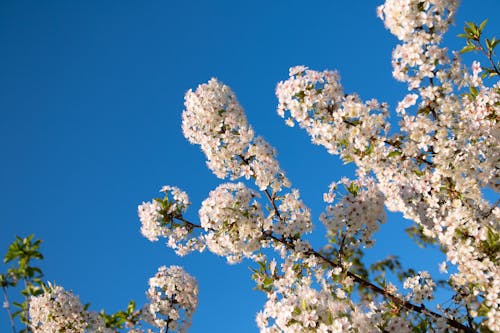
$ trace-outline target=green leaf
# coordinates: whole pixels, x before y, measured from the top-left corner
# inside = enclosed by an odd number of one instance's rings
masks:
[[[354,196],[358,196],[357,195],[359,191],[359,185],[354,182],[351,182],[349,186],[345,188],[347,189],[346,190]]]
[[[491,42],[488,38],[485,40],[486,44],[487,50],[491,52],[492,48],[491,46]]]
[[[483,30],[488,20],[489,19],[485,19],[479,26],[479,31],[481,34]]]
[[[478,95],[478,91],[477,88],[473,87],[475,86],[470,86],[470,88],[469,88],[471,96],[476,97]]]
[[[301,306],[303,310],[306,310],[307,308],[307,304],[304,298],[302,298],[301,302]]]
[[[492,47],[493,50],[500,42],[500,40],[497,40],[494,36],[491,41]]]
[[[128,314],[132,314],[135,310],[135,301],[131,300],[133,301],[130,301],[127,307],[127,312]]]
[[[459,52],[462,54],[472,51],[473,51],[477,48],[473,45],[467,45],[463,47]]]
[[[466,22],[467,27],[466,30],[473,39],[477,39],[480,35],[479,27],[472,22]]]
[[[482,302],[478,310],[478,315],[481,316],[486,316],[488,313],[490,309],[486,306],[484,302]]]
[[[389,153],[387,157],[388,158],[395,157],[393,156],[398,156],[402,155],[402,152],[400,151],[393,151]]]
[[[17,316],[23,312],[23,310],[16,310],[16,311],[12,313],[13,318],[17,317]]]

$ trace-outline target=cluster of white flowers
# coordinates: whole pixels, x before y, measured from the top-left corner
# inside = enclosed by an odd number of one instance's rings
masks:
[[[263,234],[265,230],[269,230],[270,225],[270,221],[265,218],[260,205],[256,199],[259,194],[248,188],[242,183],[227,183],[219,186],[214,190],[210,192],[209,197],[203,202],[199,212],[201,226],[205,229],[206,233],[203,237],[209,250],[221,256],[226,256],[228,262],[233,263],[239,262],[244,257],[253,258],[256,251],[262,247]]]
[[[211,251],[226,256],[230,262],[238,262],[244,257],[253,257],[253,253],[263,244],[260,240],[264,232],[274,232],[285,237],[297,237],[312,229],[309,210],[300,199],[298,190],[292,190],[288,193],[283,193],[286,188],[290,187],[290,183],[281,169],[276,158],[276,150],[261,137],[255,137],[233,92],[223,84],[212,78],[207,84],[200,85],[195,92],[188,91],[185,98],[185,109],[183,113],[183,128],[185,136],[189,141],[200,145],[208,160],[208,165],[217,176],[223,178],[229,175],[231,179],[244,178],[254,180],[255,185],[274,201],[270,214],[265,219],[257,202],[241,202],[235,193],[241,190],[246,193],[252,193],[252,198],[256,196],[254,192],[243,188],[241,184],[226,184],[213,191],[203,205],[200,214],[202,226],[209,234],[200,237]],[[226,207],[226,211],[222,212],[220,207]]]
[[[161,203],[155,200],[151,202],[144,202],[138,206],[138,213],[141,223],[141,232],[144,237],[151,241],[157,241],[159,237],[163,237],[167,236],[170,231],[170,229],[164,226],[164,217],[161,213],[162,207]]]
[[[163,199],[157,198],[150,202],[144,202],[138,206],[138,213],[141,223],[141,231],[142,235],[151,241],[157,241],[159,237],[167,238],[167,246],[175,249],[177,254],[182,255],[186,254],[194,250],[203,250],[203,245],[199,238],[189,237],[193,227],[183,220],[183,214],[190,204],[188,195],[183,191],[176,187],[172,186],[163,186],[160,192],[166,194]]]
[[[500,179],[498,171],[498,157],[500,154],[500,135],[498,135],[498,120],[500,97],[500,82],[498,82],[491,87],[486,87],[481,84],[478,88],[478,95],[474,98],[467,97],[463,101],[463,108],[455,124],[456,128],[456,141],[455,146],[447,147],[448,151],[452,151],[454,156],[463,167],[461,169],[465,173],[462,178],[469,179],[477,179],[478,185],[492,188],[497,191],[500,189]],[[473,190],[476,197],[480,197],[480,192],[476,189]],[[458,171],[453,172],[458,177]],[[462,151],[459,152],[460,147],[462,147]],[[471,86],[475,83],[471,82]]]
[[[35,333],[44,333],[63,332],[72,333],[95,332],[108,332],[102,319],[97,313],[88,311],[84,307],[77,296],[59,286],[49,286],[49,289],[45,291],[42,295],[30,298],[29,303],[29,311],[30,329]]]
[[[257,318],[257,322],[260,332],[266,333],[283,332],[288,333],[311,332],[356,332],[360,327],[364,327],[368,329],[367,318],[360,310],[352,311],[347,304],[346,300],[337,300],[335,296],[328,290],[319,290],[307,285],[299,285],[293,290],[280,297],[277,293],[270,295],[264,307],[263,311],[258,314]]]
[[[279,101],[278,112],[280,116],[285,117],[285,111],[289,111],[291,118],[287,119],[287,124],[291,126],[296,122],[309,133],[314,144],[323,145],[332,154],[339,154],[346,159],[357,159],[359,155],[369,154],[380,146],[383,141],[384,133],[389,129],[389,125],[386,121],[386,106],[379,104],[375,99],[363,104],[357,95],[345,95],[341,86],[339,75],[335,72],[330,71],[318,72],[303,66],[298,66],[290,69],[290,78],[286,81],[280,82],[275,90]]]
[[[311,258],[300,261],[295,254],[286,258],[284,262],[278,266],[275,262],[271,262],[265,273],[265,280],[272,279],[272,289],[267,290],[267,300],[262,311],[257,314],[256,321],[261,332],[270,333],[284,332],[288,333],[311,332],[339,333],[346,332],[377,332],[408,333],[412,332],[411,325],[404,311],[387,315],[387,309],[392,307],[389,302],[382,301],[381,303],[369,302],[356,303],[349,291],[352,287],[354,282],[352,278],[344,276],[340,267],[330,270],[321,269],[319,262]],[[449,330],[435,330],[444,333]]]
[[[322,286],[318,289],[313,279],[307,275],[302,277],[303,269],[297,269],[298,262],[288,258],[281,266],[282,275],[278,277],[275,263],[270,268],[269,276],[274,276],[273,289],[267,294],[268,298],[263,310],[258,313],[256,320],[261,332],[267,333],[282,332],[288,333],[309,332],[366,332],[371,330],[369,316],[349,300],[345,292],[340,288],[334,288],[321,278],[317,281]],[[309,264],[305,266],[314,269],[320,268],[308,259]]]
[[[330,185],[329,192],[324,194],[325,201],[331,203],[335,200],[337,191],[339,186],[343,186],[347,192],[342,197],[336,204],[327,206],[326,211],[320,215],[320,220],[325,226],[328,232],[334,235],[340,234],[347,239],[350,247],[358,247],[363,245],[369,247],[373,245],[374,241],[372,237],[373,233],[379,229],[379,223],[385,223],[384,196],[378,189],[374,179],[368,177],[352,181],[344,178],[337,182]]]
[[[275,149],[261,137],[257,137],[249,147],[247,154],[245,156],[246,163],[242,167],[242,173],[247,179],[252,175],[255,179],[255,183],[259,188],[261,190],[266,190],[269,186],[273,191],[277,192],[285,188],[290,187],[290,183],[279,166],[276,156],[277,154]]]
[[[441,40],[442,34],[447,31],[448,26],[452,21],[458,5],[458,0],[430,0],[426,1],[414,0],[390,0],[378,8],[379,15],[384,21],[386,27],[404,43],[397,46],[393,53],[393,75],[397,80],[408,82],[410,89],[418,88],[424,78],[442,79],[447,76],[445,72],[438,70],[438,66],[450,63],[445,48],[441,48],[437,45]]]
[[[411,292],[407,296],[407,298],[412,300],[419,305],[425,301],[428,301],[434,298],[434,290],[436,286],[430,275],[427,271],[422,271],[414,276],[405,279],[403,287],[406,289],[411,289]]]
[[[142,310],[135,311],[131,320],[126,323],[129,332],[139,333],[154,332],[149,328],[143,329],[141,324],[146,323],[155,327],[160,328],[160,332],[186,332],[190,325],[192,316],[197,306],[198,289],[196,280],[180,267],[172,266],[168,268],[161,266],[155,276],[148,281],[150,286],[146,294],[149,300]],[[59,286],[53,286],[49,285],[40,296],[34,296],[29,299],[29,312],[30,330],[36,333],[52,333],[56,332],[75,333],[112,333],[120,327],[107,328],[103,318],[99,313],[90,311],[82,304],[77,296]]]
[[[183,191],[178,188],[173,186],[166,185],[159,191],[166,195],[166,196],[170,195],[173,199],[169,201],[170,203],[167,213],[170,214],[180,214],[187,209],[190,204],[189,198],[186,192]]]
[[[448,26],[453,20],[454,15],[459,4],[459,0],[386,0],[385,3],[377,8],[377,12],[379,16],[384,22],[387,29],[401,40],[404,41],[415,38],[415,35],[432,35],[436,33],[443,33],[447,30]]]
[[[179,266],[171,266],[169,267],[161,266],[155,276],[149,279],[149,288],[146,294],[150,302],[143,307],[142,319],[147,322],[168,332],[186,332],[191,324],[192,315],[196,309],[198,301],[198,288],[196,280]]]
[[[241,160],[236,157],[244,155],[254,136],[253,130],[247,123],[245,115],[234,94],[230,88],[213,78],[206,84],[200,85],[195,92],[189,90],[185,97],[185,110],[182,115],[182,127],[184,135],[191,143],[199,144],[207,157],[207,166],[220,178],[224,178],[229,174],[236,177],[240,175]]]
[[[185,108],[183,115],[182,127],[185,137],[192,143],[200,145],[208,160],[206,165],[220,178],[225,178],[229,175],[233,180],[242,177],[255,179],[256,184],[262,191],[270,187],[275,191],[280,191],[284,187],[290,187],[289,182],[280,168],[276,158],[276,151],[261,137],[255,137],[252,129],[247,123],[246,117],[234,94],[230,88],[213,78],[206,84],[199,85],[195,92],[187,91],[185,98]]]
[[[308,233],[312,231],[311,214],[309,209],[300,199],[298,190],[294,190],[290,193],[286,193],[279,200],[278,210],[280,214],[280,218],[273,225],[273,232],[286,237],[299,237],[304,234]]]

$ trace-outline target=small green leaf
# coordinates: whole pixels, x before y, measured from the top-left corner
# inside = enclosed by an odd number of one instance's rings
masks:
[[[469,88],[471,96],[476,97],[478,95],[478,91],[476,87],[472,86],[469,87]]]
[[[479,31],[481,34],[483,30],[488,20],[489,19],[485,19],[480,25],[479,27]]]
[[[459,52],[462,54],[472,51],[473,51],[477,48],[473,45],[467,45],[463,47]]]
[[[127,307],[127,313],[130,314],[134,312],[135,310],[135,301],[131,300],[133,301],[130,301]]]
[[[402,155],[402,152],[400,151],[393,151],[389,153],[387,157],[388,158],[395,157],[393,156],[398,156]]]
[[[359,185],[354,182],[351,182],[349,186],[345,188],[347,189],[346,190],[354,196],[356,196],[358,194],[359,190]]]
[[[302,298],[301,302],[301,306],[304,311],[307,309],[307,304],[304,298]]]
[[[494,36],[491,41],[492,49],[494,49],[500,42],[500,40],[497,40]]]

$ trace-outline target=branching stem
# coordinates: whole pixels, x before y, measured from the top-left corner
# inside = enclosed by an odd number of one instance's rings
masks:
[[[16,333],[15,325],[13,316],[11,311],[10,304],[7,292],[5,287],[2,287],[3,295],[4,295],[5,307],[8,313],[9,319],[10,320],[11,328],[13,333]]]

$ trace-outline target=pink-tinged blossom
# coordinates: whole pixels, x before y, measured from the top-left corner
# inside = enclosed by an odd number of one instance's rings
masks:
[[[473,86],[479,86],[482,84],[482,80],[479,76],[479,72],[480,74],[482,70],[480,63],[477,61],[473,61],[472,66],[472,74],[473,74],[471,82]]]
[[[410,107],[416,104],[417,98],[418,100],[418,95],[414,94],[409,94],[405,96],[404,100],[398,103],[398,107],[396,109],[398,113],[405,114],[405,110]]]

